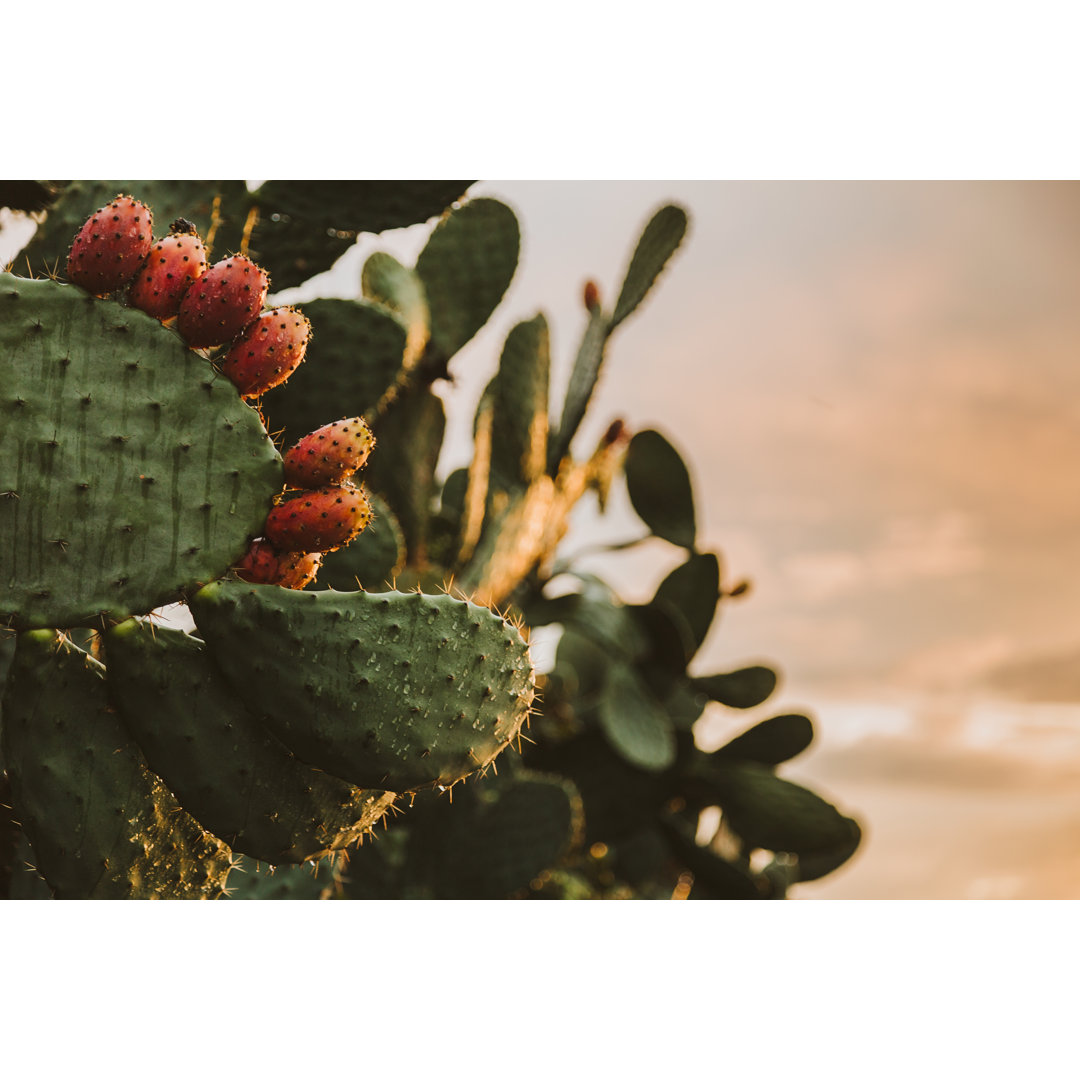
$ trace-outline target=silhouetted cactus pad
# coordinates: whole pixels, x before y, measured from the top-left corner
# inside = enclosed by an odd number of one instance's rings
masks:
[[[752,761],[769,766],[775,766],[796,756],[808,747],[813,740],[814,732],[813,725],[809,717],[799,714],[785,714],[769,718],[755,725],[715,751],[714,758]]]
[[[217,378],[209,363],[148,315],[107,300],[96,300],[74,287],[0,274],[0,561],[0,620],[20,629],[90,625],[105,617],[124,618],[178,599],[185,590],[223,574],[259,532],[282,482],[281,460],[258,417],[226,380]]]
[[[706,695],[710,699],[731,708],[742,709],[752,708],[764,702],[775,690],[777,683],[776,671],[760,664],[728,672],[693,678],[692,685],[694,690]]]
[[[689,473],[680,455],[664,436],[653,430],[644,430],[636,433],[631,440],[627,452],[625,469],[628,492],[635,511],[656,535],[677,545],[693,550],[696,533],[695,510]]]

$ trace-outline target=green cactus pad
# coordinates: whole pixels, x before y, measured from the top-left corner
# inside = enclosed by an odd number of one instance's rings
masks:
[[[580,795],[569,780],[520,770],[506,777],[489,778],[456,791],[452,806],[427,807],[429,812],[410,832],[409,856],[411,865],[422,871],[433,896],[443,899],[503,899],[527,889],[536,876],[557,865],[566,853],[583,838],[584,814]]]
[[[35,853],[38,868],[59,899],[211,898],[219,894],[228,871],[231,853],[183,812],[164,786],[148,771],[141,753],[109,705],[104,667],[55,633],[41,630],[20,634],[4,700],[3,757],[11,781],[16,814]]]
[[[314,181],[300,180],[268,180],[253,193],[260,213],[251,237],[251,250],[256,260],[270,272],[275,289],[294,287],[328,268],[355,242],[359,234],[419,224],[439,214],[464,195],[472,181],[417,180]]]
[[[743,841],[747,849],[761,848],[804,856],[831,851],[851,842],[850,820],[816,793],[776,776],[770,766],[751,761],[719,758],[711,754],[704,762],[697,762],[691,770],[691,779],[699,782],[707,792],[710,804],[720,806],[730,827]]]
[[[752,761],[767,766],[774,767],[798,755],[810,745],[814,736],[813,724],[809,717],[799,714],[783,714],[764,720],[745,731],[714,752],[713,758]]]
[[[755,665],[729,672],[694,678],[692,684],[694,690],[705,695],[710,699],[731,708],[742,709],[752,708],[764,702],[776,690],[777,676],[773,669],[759,665]]]
[[[691,660],[705,640],[714,619],[719,597],[720,570],[718,557],[713,553],[693,554],[663,579],[649,604],[661,610],[680,627],[680,636],[685,643],[686,663]]]
[[[656,535],[672,543],[692,550],[695,544],[696,530],[694,501],[689,473],[680,455],[665,437],[655,430],[645,430],[636,433],[630,441],[624,465],[629,498],[637,514]]]
[[[501,356],[499,369],[487,391],[492,395],[494,410],[492,424],[491,471],[487,495],[489,503],[496,494],[525,488],[546,469],[548,423],[548,394],[550,361],[548,324],[544,316],[540,314],[530,320],[516,324],[508,334]]]
[[[411,369],[422,354],[430,336],[430,315],[423,285],[416,271],[405,266],[386,252],[374,252],[365,263],[361,277],[361,288],[365,298],[391,310],[407,330],[407,343],[404,362],[405,369]]]
[[[436,487],[435,474],[446,426],[445,406],[441,398],[428,387],[420,387],[400,396],[387,413],[373,421],[372,427],[378,442],[367,467],[366,482],[370,489],[381,494],[393,508],[405,540],[408,566],[423,567],[427,560],[427,536]]]
[[[303,592],[219,580],[190,598],[191,613],[221,668],[245,702],[300,759],[358,786],[402,792],[427,786],[448,785],[486,766],[516,735],[533,702],[532,670],[527,648],[518,631],[489,610],[442,594]]]
[[[258,534],[283,483],[282,462],[254,410],[241,401],[233,385],[217,377],[208,362],[148,315],[107,300],[95,300],[76,287],[0,274],[0,536],[0,620],[18,629],[90,625],[102,618],[144,613],[179,598],[187,589],[223,574]]]
[[[832,872],[851,858],[859,848],[862,838],[862,830],[858,822],[852,818],[845,818],[849,834],[845,841],[826,851],[807,852],[798,857],[797,876],[798,881],[810,881],[817,880]]]
[[[520,243],[520,231],[514,212],[503,203],[488,197],[468,201],[439,222],[417,260],[416,271],[422,281],[430,313],[431,346],[444,358],[452,357],[486,323],[507,290],[517,267]]]
[[[358,588],[376,589],[391,586],[405,564],[405,541],[400,525],[386,502],[378,495],[368,494],[373,515],[371,523],[347,545],[325,555],[316,580],[309,588],[328,588],[351,592]]]
[[[185,633],[129,619],[106,634],[110,693],[127,728],[137,740],[149,764],[185,808],[200,824],[236,851],[271,864],[305,862],[359,841],[387,811],[395,796],[382,791],[363,791],[299,761],[251,715],[209,658],[205,644]]]
[[[589,402],[598,380],[611,327],[608,318],[598,306],[590,314],[571,372],[558,429],[552,436],[549,447],[548,470],[551,475],[556,475],[560,462],[569,451],[571,443],[585,414]]]
[[[680,206],[668,205],[661,208],[648,223],[640,237],[629,266],[611,320],[612,330],[635,310],[648,293],[667,262],[681,243],[686,232],[688,221],[686,213]]]
[[[662,771],[674,764],[676,757],[675,732],[668,714],[654,698],[632,668],[618,663],[609,670],[606,689],[600,699],[597,712],[600,725],[612,748],[630,764],[649,771]]]
[[[247,857],[240,857],[227,880],[224,899],[239,900],[314,900],[330,899],[337,889],[337,875],[334,866],[329,859],[322,859],[313,865],[278,867],[261,864]]]
[[[393,386],[402,367],[406,341],[406,329],[386,308],[365,301],[322,299],[303,303],[303,311],[315,328],[304,361],[286,383],[268,392],[261,401],[271,431],[285,430],[286,442],[292,442],[338,417],[370,414],[384,393]]]

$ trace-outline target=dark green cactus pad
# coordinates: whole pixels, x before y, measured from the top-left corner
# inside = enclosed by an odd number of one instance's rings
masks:
[[[430,336],[430,316],[423,284],[415,270],[404,266],[389,253],[375,252],[368,258],[362,270],[361,287],[365,298],[391,310],[408,332],[404,367],[409,370],[421,356]]]
[[[329,422],[344,416],[370,415],[384,393],[393,386],[402,369],[407,330],[387,309],[365,301],[322,299],[303,303],[303,312],[315,327],[305,358],[287,382],[265,394],[261,400],[269,429],[276,434],[282,428],[289,444]]]
[[[850,842],[851,836],[850,821],[831,804],[812,791],[776,776],[770,766],[744,760],[724,759],[713,756],[692,770],[692,779],[700,783],[710,803],[721,808],[731,830],[740,837],[748,849],[761,848],[777,852],[787,852],[801,856],[829,852]]]
[[[729,672],[693,678],[692,683],[693,689],[713,700],[730,708],[743,709],[753,708],[762,703],[775,691],[777,684],[777,673],[772,669],[762,665],[754,665]]]
[[[0,621],[20,629],[90,625],[103,616],[121,618],[179,599],[185,590],[223,574],[259,533],[283,481],[282,463],[256,412],[241,401],[233,385],[215,375],[208,362],[146,314],[47,280],[27,280],[0,274],[0,363],[3,369],[0,417]]]
[[[491,395],[493,407],[490,478],[487,495],[489,503],[497,493],[524,489],[543,473],[546,466],[550,353],[548,324],[544,316],[540,313],[533,319],[516,324],[509,333],[503,348],[498,371],[487,391]]]
[[[314,901],[334,898],[338,885],[338,875],[330,859],[322,859],[313,865],[274,867],[259,863],[243,855],[238,859],[228,878],[223,899],[240,900],[291,900]]]
[[[611,320],[611,329],[615,328],[637,308],[652,287],[667,262],[683,240],[688,224],[686,212],[678,206],[670,205],[661,208],[647,224],[639,240],[627,271]]]
[[[124,723],[141,748],[151,769],[162,779],[188,813],[233,850],[272,864],[302,863],[357,842],[383,817],[395,797],[383,791],[361,790],[301,762],[252,716],[210,659],[205,644],[186,633],[130,619],[110,630],[106,637],[110,695]]]
[[[405,540],[408,566],[423,567],[427,560],[427,540],[429,524],[436,490],[435,474],[446,426],[445,408],[442,399],[427,386],[409,391],[395,401],[393,408],[373,421],[372,428],[378,442],[367,467],[365,479],[370,489],[384,496],[396,515]]]
[[[358,587],[372,590],[391,586],[405,564],[405,540],[400,526],[385,500],[373,493],[368,493],[373,515],[371,523],[350,543],[336,551],[325,554],[316,580],[309,588],[329,588],[341,591],[355,591]]]
[[[858,822],[852,818],[845,818],[848,830],[848,835],[845,841],[826,851],[804,853],[798,857],[796,876],[799,881],[810,881],[817,880],[831,873],[853,857],[860,845],[862,838],[862,830]]]
[[[417,260],[416,271],[422,281],[430,315],[431,346],[443,359],[449,359],[486,323],[507,290],[517,267],[520,243],[520,231],[514,212],[503,203],[488,197],[469,201],[446,216],[436,227]]]
[[[59,899],[212,898],[221,893],[232,854],[184,812],[167,790],[147,768],[141,753],[109,705],[103,666],[53,632],[41,630],[20,634],[4,700],[3,756],[12,787],[16,815],[34,851],[38,868]]]
[[[675,732],[668,714],[652,695],[631,667],[617,663],[609,669],[606,687],[600,698],[597,710],[599,724],[613,749],[630,764],[649,771],[662,771],[674,764],[676,757]]]
[[[153,213],[154,236],[166,236],[172,221],[182,217],[195,224],[204,242],[212,238],[211,261],[239,249],[251,200],[245,182],[236,180],[142,180],[75,180],[65,186],[17,263],[16,269],[25,268],[27,259],[35,276],[56,271],[64,278],[68,253],[75,235],[94,212],[119,194],[127,194],[147,205]]]
[[[726,860],[709,848],[697,844],[692,825],[673,815],[665,815],[660,821],[660,825],[675,854],[694,876],[694,882],[690,895],[690,899],[733,900],[760,900],[766,898],[762,887],[751,873],[748,866]]]
[[[422,223],[437,215],[462,198],[473,181],[404,180],[317,181],[268,180],[254,194],[260,213],[251,237],[252,257],[269,272],[275,290],[296,286],[328,268],[365,232],[377,232]]]
[[[37,860],[24,834],[20,832],[17,836],[6,894],[0,891],[0,899],[6,898],[12,900],[50,900],[54,898],[52,890],[36,868]]]
[[[486,766],[514,739],[533,702],[532,670],[526,645],[518,631],[489,610],[447,595],[431,596],[418,593],[304,592],[219,580],[191,597],[190,609],[217,662],[245,702],[300,759],[358,786],[402,792],[433,785],[446,786]]]
[[[720,570],[718,557],[713,553],[691,554],[686,562],[678,566],[660,583],[650,605],[664,612],[671,621],[680,627],[679,637],[684,642],[685,660],[688,664],[706,639],[714,618],[719,597]]]
[[[584,416],[592,394],[598,381],[607,341],[610,334],[610,321],[598,305],[589,315],[587,325],[572,368],[557,432],[553,433],[550,441],[548,459],[548,470],[551,475],[556,475],[560,462],[569,451],[571,442]]]
[[[695,509],[689,472],[680,455],[665,437],[655,430],[645,430],[636,433],[630,441],[624,465],[629,498],[637,514],[656,535],[674,544],[693,550],[696,537]]]
[[[653,823],[665,803],[675,794],[670,773],[654,772],[633,767],[614,751],[600,732],[588,733],[561,741],[525,747],[524,762],[527,768],[545,773],[562,775],[570,779],[582,797],[585,814],[585,844],[600,842],[615,844]]]
[[[811,744],[814,736],[813,724],[809,717],[801,714],[785,714],[769,718],[753,726],[714,752],[713,758],[752,761],[767,766],[774,767],[800,754]]]
[[[583,836],[583,810],[580,796],[569,780],[522,771],[504,777],[491,777],[455,789],[453,805],[434,807],[411,831],[409,849],[410,865],[421,871],[433,897],[443,899],[503,899],[525,890],[538,875],[556,865]]]

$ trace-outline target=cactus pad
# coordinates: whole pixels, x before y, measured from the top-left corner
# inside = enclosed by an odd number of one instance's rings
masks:
[[[103,615],[119,617],[145,612],[179,598],[186,589],[219,576],[243,555],[282,486],[282,462],[254,410],[241,401],[231,383],[216,377],[209,363],[148,315],[107,300],[94,300],[76,287],[0,274],[0,362],[3,372],[0,415],[0,620],[20,629],[90,625]]]
[[[129,619],[106,634],[110,691],[126,727],[136,737],[150,765],[191,815],[234,850],[271,864],[304,862],[358,841],[386,812],[394,796],[382,791],[363,791],[300,762],[250,714],[213,664],[203,643],[183,632]]]
[[[203,831],[179,806],[162,784],[149,771],[140,752],[109,705],[103,666],[59,635],[43,630],[20,634],[4,700],[3,757],[11,780],[15,811],[36,856],[38,868],[59,899],[212,898],[220,894],[232,858],[227,848]]]
[[[451,783],[487,765],[516,736],[534,698],[528,649],[519,632],[486,608],[445,595],[431,596],[418,593],[300,592],[220,580],[199,591],[190,600],[191,613],[220,666],[244,701],[299,758],[355,785],[399,792]]]

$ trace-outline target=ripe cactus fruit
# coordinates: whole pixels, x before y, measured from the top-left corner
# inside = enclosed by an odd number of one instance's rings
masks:
[[[193,348],[203,348],[227,344],[258,318],[269,288],[269,279],[267,273],[245,256],[235,255],[215,263],[198,280],[195,286],[188,289],[181,302],[176,324],[181,337]]]
[[[368,457],[375,444],[375,438],[366,422],[359,416],[332,422],[305,436],[287,451],[283,457],[286,484],[294,487],[312,489],[344,482],[366,463]]]
[[[271,584],[292,589],[303,589],[315,579],[322,562],[322,553],[281,552],[263,537],[252,541],[247,553],[234,569],[237,577],[244,581],[261,584]]]
[[[310,321],[298,310],[291,307],[280,307],[264,313],[246,329],[219,361],[222,371],[238,389],[242,397],[253,398],[285,382],[303,360],[311,333]]]
[[[348,484],[321,487],[285,501],[274,507],[268,516],[264,530],[265,538],[281,552],[330,552],[347,544],[370,522],[372,515],[369,501],[363,489]]]
[[[129,290],[128,298],[130,305],[141,310],[163,322],[178,313],[182,300],[190,285],[205,274],[207,267],[205,246],[191,223],[178,218],[170,227],[170,235],[154,243]]]
[[[117,195],[110,203],[100,208],[88,219],[74,239],[67,259],[67,275],[70,282],[95,295],[103,296],[126,285],[136,274],[152,245],[152,213],[144,204],[126,195]]]

